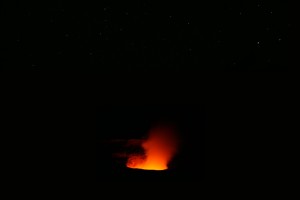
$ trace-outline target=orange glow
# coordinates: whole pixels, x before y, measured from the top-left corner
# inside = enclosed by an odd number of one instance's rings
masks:
[[[164,170],[168,169],[168,164],[176,153],[178,141],[174,132],[172,128],[168,127],[158,127],[151,130],[147,139],[141,145],[144,151],[144,154],[134,154],[129,156],[126,166],[130,168],[134,168],[148,170]]]

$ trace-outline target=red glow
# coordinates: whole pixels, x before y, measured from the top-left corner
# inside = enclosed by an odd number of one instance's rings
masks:
[[[168,127],[160,127],[153,129],[149,132],[149,136],[141,145],[144,150],[144,154],[134,154],[129,156],[126,166],[130,168],[134,168],[148,170],[164,170],[168,169],[168,164],[171,160],[175,154],[177,149],[177,144],[178,144],[176,136],[172,128]]]

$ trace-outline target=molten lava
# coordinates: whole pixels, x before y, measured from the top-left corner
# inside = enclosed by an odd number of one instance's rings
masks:
[[[168,164],[171,160],[175,154],[178,146],[178,141],[173,129],[169,127],[158,127],[151,130],[147,139],[143,142],[142,142],[141,146],[145,152],[142,154],[133,154],[129,156],[126,166],[130,168],[134,168],[148,170],[164,170],[168,169]]]

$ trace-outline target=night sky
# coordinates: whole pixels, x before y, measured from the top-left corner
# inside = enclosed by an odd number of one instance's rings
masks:
[[[254,176],[260,172],[268,173],[270,168],[262,167],[264,163],[276,157],[278,152],[271,150],[267,145],[278,145],[273,141],[282,124],[280,118],[282,110],[287,104],[279,99],[287,96],[281,92],[286,91],[284,74],[273,75],[255,72],[285,71],[290,61],[289,57],[290,35],[293,25],[290,20],[288,5],[283,1],[221,1],[156,3],[152,1],[124,2],[102,1],[98,3],[82,1],[65,2],[54,0],[50,2],[7,1],[1,5],[4,35],[2,69],[14,71],[4,84],[8,91],[7,102],[4,106],[9,110],[6,118],[13,121],[8,129],[12,136],[21,142],[27,138],[37,146],[24,156],[24,161],[31,169],[30,160],[25,156],[32,155],[32,162],[39,161],[40,174],[57,175],[57,181],[67,173],[69,180],[79,179],[116,180],[130,180],[135,177],[139,180],[180,180],[184,178],[202,182],[208,177],[230,176],[235,173],[237,177]],[[112,149],[103,144],[107,141],[142,138],[155,122],[171,122],[178,128],[184,145],[173,163],[176,169],[164,175],[138,174],[125,170],[125,165],[119,166],[117,176],[112,167],[116,167],[111,156]],[[21,78],[15,72],[21,71]],[[24,71],[37,73],[23,73]],[[17,133],[22,133],[19,138]]]
[[[157,3],[151,1],[114,3],[109,1],[104,1],[100,3],[52,1],[48,3],[40,2],[18,2],[12,1],[4,3],[3,10],[8,43],[5,47],[4,67],[8,69],[43,70],[81,70],[106,72],[129,71],[147,71],[151,70],[184,71],[212,70],[223,71],[278,70],[284,69],[286,65],[289,40],[289,31],[293,27],[288,15],[288,5],[283,1],[276,1],[268,2],[258,0],[254,1],[217,1],[201,2],[200,4],[183,2]]]

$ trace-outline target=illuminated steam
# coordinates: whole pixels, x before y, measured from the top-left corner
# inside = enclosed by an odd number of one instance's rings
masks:
[[[144,149],[143,153],[138,153],[129,155],[126,166],[130,168],[135,168],[147,170],[164,170],[168,169],[168,164],[174,156],[177,150],[178,146],[178,140],[174,130],[172,127],[160,126],[155,128],[150,131],[146,140],[141,143],[141,147]]]

